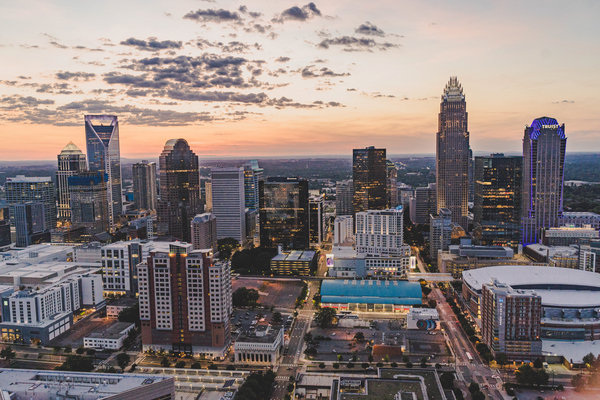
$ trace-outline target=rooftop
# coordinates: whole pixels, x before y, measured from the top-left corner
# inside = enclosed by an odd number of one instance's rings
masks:
[[[358,280],[326,280],[322,282],[321,291],[321,303],[367,303],[390,304],[402,304],[409,305],[422,303],[422,295],[420,283],[416,282],[400,281]]]
[[[86,338],[107,339],[117,339],[121,338],[124,334],[124,332],[130,328],[134,327],[134,324],[126,322],[117,322],[104,330],[100,332],[93,332],[89,334]]]

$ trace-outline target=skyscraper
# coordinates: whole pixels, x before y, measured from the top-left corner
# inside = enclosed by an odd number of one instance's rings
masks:
[[[387,169],[387,196],[388,208],[395,208],[398,204],[398,196],[397,173],[397,169],[395,165],[391,160],[387,159],[386,161]]]
[[[105,173],[108,177],[107,190],[108,211],[111,230],[115,230],[118,226],[122,212],[122,193],[119,130],[118,121],[116,116],[101,115],[85,115],[85,121],[88,167],[89,171]]]
[[[325,237],[323,235],[325,226],[324,213],[324,204],[322,196],[310,196],[309,199],[309,241],[310,245],[316,246],[320,246]]]
[[[14,212],[14,217],[16,236],[16,247],[26,247],[37,243],[50,241],[50,231],[45,225],[44,204],[40,202],[27,202],[25,203],[18,203],[13,206]]]
[[[343,181],[336,181],[336,216],[349,215],[353,215],[353,180],[345,180]]]
[[[231,167],[225,168],[211,168],[211,175],[212,207],[212,212],[217,219],[217,239],[229,238],[237,239],[239,243],[243,243],[246,238],[245,192],[244,175],[244,168]]]
[[[258,182],[263,179],[263,169],[258,166],[258,160],[251,160],[246,164],[244,164],[244,177],[245,199],[245,207],[251,210],[258,210],[259,204],[259,197]]]
[[[192,218],[197,214],[202,212],[202,206],[200,198],[200,191],[198,158],[190,148],[185,139],[172,139],[167,141],[159,159],[160,189],[161,198],[158,204],[158,232],[162,235],[169,235],[186,242],[191,241],[190,225]]]
[[[137,265],[143,350],[164,350],[204,356],[210,359],[221,359],[227,354],[231,341],[231,333],[230,316],[232,312],[232,291],[230,262],[213,262],[211,250],[194,250],[191,244],[179,242],[169,243],[169,248],[152,250],[146,262]]]
[[[50,177],[26,177],[21,174],[13,178],[6,178],[5,188],[6,192],[6,200],[9,205],[11,222],[14,227],[14,205],[18,203],[35,202],[39,202],[43,204],[44,209],[45,229],[50,230],[55,228],[57,215],[56,208],[55,187]]]
[[[71,221],[73,225],[80,226],[85,226],[87,235],[91,236],[109,230],[110,226],[108,207],[108,175],[102,172],[80,171],[74,176],[68,177],[68,183],[70,196],[71,212]]]
[[[199,214],[194,217],[191,222],[191,232],[192,244],[195,250],[204,249],[212,249],[214,253],[218,253],[217,242],[217,224],[216,217],[211,213],[202,213],[204,214]]]
[[[522,239],[521,218],[522,201],[521,197],[522,183],[522,169],[523,157],[506,157],[502,154],[494,154],[487,157],[475,157],[475,173],[474,224],[474,238],[482,245],[496,245],[516,248]]]
[[[444,90],[441,100],[439,117],[436,149],[437,153],[436,161],[437,189],[437,209],[447,208],[451,211],[452,221],[457,223],[467,230],[468,226],[468,184],[469,162],[469,136],[467,120],[466,103],[462,87],[456,77],[451,77]]]
[[[87,170],[86,161],[86,156],[81,151],[73,142],[69,142],[64,148],[58,156],[58,170],[56,174],[57,184],[58,220],[71,222],[70,197],[68,186],[68,177],[76,175],[80,171]]]
[[[387,208],[387,169],[386,150],[372,147],[368,147],[364,149],[357,149],[353,150],[353,209],[354,213],[367,210],[382,210]]]
[[[260,215],[260,243],[262,247],[274,247],[281,244],[285,250],[303,250],[309,247],[308,200],[308,181],[296,178],[273,177],[259,183]]]
[[[430,215],[430,255],[433,263],[437,265],[438,251],[447,251],[450,244],[453,226],[450,210],[443,208],[439,210],[439,215]]]
[[[5,246],[10,246],[12,242],[11,235],[9,209],[7,206],[0,202],[0,252]]]
[[[136,209],[141,210],[143,209],[152,211],[157,209],[156,167],[156,163],[144,160],[140,163],[133,164],[132,170],[134,197],[134,204]]]
[[[559,219],[562,215],[564,166],[566,147],[565,125],[559,125],[556,119],[547,117],[541,117],[533,121],[531,125],[525,127],[523,143],[523,188],[522,192],[523,208],[523,245],[537,243],[541,237],[541,231],[545,228],[558,227],[560,223]]]
[[[410,201],[410,215],[411,221],[415,224],[429,224],[429,219],[431,214],[437,214],[437,188],[435,183],[431,183],[426,187],[417,187],[415,190],[415,196]]]

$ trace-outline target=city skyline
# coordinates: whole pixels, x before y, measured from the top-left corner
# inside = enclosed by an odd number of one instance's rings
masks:
[[[556,3],[542,9],[529,4],[481,4],[474,2],[435,6],[381,2],[366,5],[352,2],[303,3],[281,2],[264,5],[257,2],[191,1],[168,4],[153,2],[119,4],[118,13],[112,7],[76,8],[66,2],[49,3],[41,1],[6,5],[2,18],[0,50],[9,62],[0,67],[0,134],[7,138],[0,153],[1,160],[53,159],[71,139],[82,150],[85,144],[80,129],[84,114],[108,114],[120,117],[122,158],[156,158],[168,138],[185,137],[199,157],[250,157],[324,155],[349,155],[351,150],[372,145],[394,154],[434,153],[440,87],[452,76],[457,76],[469,95],[471,146],[475,152],[519,152],[523,126],[542,116],[551,116],[569,125],[569,151],[600,151],[597,138],[598,58],[592,49],[600,45],[599,29],[593,21],[599,6],[591,2],[579,7]],[[89,14],[104,24],[89,25]]]

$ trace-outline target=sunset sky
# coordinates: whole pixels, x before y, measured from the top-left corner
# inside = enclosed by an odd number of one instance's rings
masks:
[[[199,157],[239,156],[243,157],[333,155],[350,155],[352,149],[373,145],[387,149],[388,154],[434,153],[440,97],[450,76],[458,76],[466,96],[471,146],[475,152],[519,152],[525,124],[540,116],[551,116],[567,126],[567,152],[600,151],[600,3],[596,1],[513,1],[321,1],[309,2],[197,0],[45,1],[4,1],[0,7],[0,160],[52,160],[70,140],[85,151],[83,118],[85,114],[113,114],[119,116],[122,158],[157,157],[169,138],[185,137]]]

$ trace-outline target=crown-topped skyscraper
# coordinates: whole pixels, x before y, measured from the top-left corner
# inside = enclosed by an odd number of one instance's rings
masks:
[[[469,160],[469,135],[467,121],[466,102],[462,87],[456,77],[451,77],[442,94],[439,114],[436,153],[437,197],[437,211],[443,208],[450,209],[452,216],[452,221],[461,225],[466,231],[468,227],[468,182]]]

